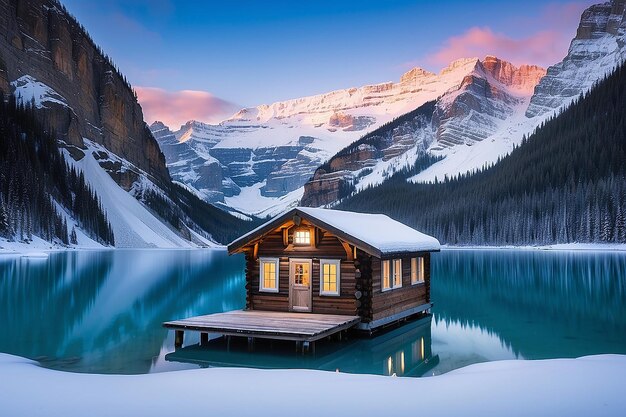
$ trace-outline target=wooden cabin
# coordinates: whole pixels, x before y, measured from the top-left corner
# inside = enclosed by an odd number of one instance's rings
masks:
[[[361,319],[356,328],[370,331],[393,322],[427,311],[431,308],[430,287],[430,254],[441,249],[436,239],[381,214],[368,214],[316,208],[298,207],[276,217],[228,245],[229,254],[246,253],[246,310],[259,311],[294,312],[357,316]]]

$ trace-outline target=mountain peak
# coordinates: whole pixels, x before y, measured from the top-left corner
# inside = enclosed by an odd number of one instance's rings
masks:
[[[470,58],[462,58],[452,61],[448,66],[444,68],[440,71],[440,75],[443,75],[458,71],[465,71],[469,72],[480,62],[479,58],[475,57]]]
[[[400,83],[405,83],[413,81],[419,78],[431,77],[437,75],[424,69],[420,67],[414,67],[408,71],[403,74],[400,79]]]
[[[518,67],[507,61],[492,55],[487,55],[480,64],[486,72],[499,82],[522,92],[530,94],[543,76],[547,73],[544,68],[534,65],[522,65]]]

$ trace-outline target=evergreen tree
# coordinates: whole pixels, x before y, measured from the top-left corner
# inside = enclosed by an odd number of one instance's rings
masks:
[[[626,242],[626,111],[626,68],[622,65],[571,106],[540,126],[507,156],[499,160],[495,165],[428,184],[408,184],[405,178],[392,178],[375,187],[371,187],[342,201],[337,208],[368,212],[384,212],[397,219],[435,236],[445,243],[502,245],[511,244],[547,244],[567,242]]]

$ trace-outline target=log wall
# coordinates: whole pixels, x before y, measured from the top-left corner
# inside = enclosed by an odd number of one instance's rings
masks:
[[[357,308],[355,296],[356,281],[354,260],[349,260],[344,248],[335,236],[327,232],[320,236],[317,246],[301,247],[290,245],[285,248],[282,232],[276,232],[266,236],[258,246],[258,257],[254,258],[252,251],[246,251],[247,309],[258,310],[289,311],[289,258],[295,258],[312,259],[311,279],[312,283],[312,312],[323,314],[336,314],[357,315]],[[337,259],[341,260],[340,269],[340,296],[320,296],[320,259]],[[279,293],[259,292],[260,265],[259,259],[264,257],[279,258]]]
[[[426,252],[413,255],[409,257],[402,257],[402,287],[382,292],[382,261],[377,258],[372,258],[372,295],[371,308],[369,314],[372,320],[378,320],[430,302],[430,253]],[[424,283],[411,285],[411,257],[424,256],[425,279]]]

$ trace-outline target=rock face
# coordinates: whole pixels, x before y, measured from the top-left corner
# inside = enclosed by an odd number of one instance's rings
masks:
[[[19,79],[22,84],[23,100],[30,102],[35,86],[42,84],[61,94],[63,101],[44,100],[40,110],[45,114],[46,120],[62,139],[70,144],[84,148],[83,138],[90,138],[116,154],[122,156],[147,174],[158,184],[165,186],[169,183],[169,175],[165,163],[165,159],[144,121],[142,111],[130,86],[101,52],[81,27],[56,0],[0,0],[0,89],[5,93],[13,92]]]
[[[245,147],[219,147],[220,139],[224,133],[218,128],[195,121],[183,125],[179,131],[173,132],[161,122],[156,122],[149,126],[164,153],[173,179],[191,187],[208,202],[223,202],[228,198],[239,195],[242,188],[254,186],[261,183],[259,191],[263,197],[280,197],[302,186],[321,162],[315,155],[319,150],[310,145],[315,142],[316,138],[303,136],[292,144],[270,147],[249,148]]]
[[[541,116],[569,103],[581,94],[591,88],[595,82],[610,72],[626,58],[626,29],[625,0],[614,0],[609,3],[594,5],[584,11],[575,37],[572,41],[566,57],[559,63],[548,68],[547,74],[537,86],[526,114],[529,117]]]
[[[217,125],[189,122],[173,134],[177,141],[188,143],[189,146],[173,147],[159,140],[163,144],[168,166],[173,177],[193,188],[208,201],[224,203],[243,212],[262,215],[273,214],[298,201],[303,191],[303,186],[321,164],[340,150],[364,135],[452,89],[458,89],[466,75],[473,72],[477,59],[457,60],[438,74],[415,68],[405,73],[398,82],[390,82],[347,89],[250,108],[243,109],[230,118]],[[211,163],[217,160],[222,170],[222,186],[217,188],[208,187],[197,167],[203,164],[197,157]],[[411,141],[406,140],[386,151],[387,159],[402,153]],[[154,125],[152,129],[155,134],[162,127]],[[196,156],[188,154],[190,146]],[[519,75],[520,86],[524,78]]]
[[[515,117],[523,114],[534,87],[545,74],[545,70],[539,67],[525,65],[518,68],[507,62],[488,55],[484,60],[473,59],[461,60],[451,66],[452,70],[462,66],[466,71],[459,85],[449,90],[435,101],[426,104],[414,111],[403,116],[392,123],[378,129],[341,151],[315,171],[313,178],[305,184],[301,205],[312,206],[329,205],[357,190],[380,183],[401,169],[411,168],[415,170],[416,163],[424,164],[422,156],[429,155],[440,157],[463,152],[477,144],[494,137]]]
[[[435,108],[435,101],[424,104],[419,108],[372,132],[345,148],[316,170],[313,177],[305,184],[301,205],[314,207],[331,204],[349,195],[358,186],[362,187],[379,182],[393,174],[399,169],[415,162],[418,156],[424,154],[426,150],[434,140],[435,133],[432,127],[432,119]]]

